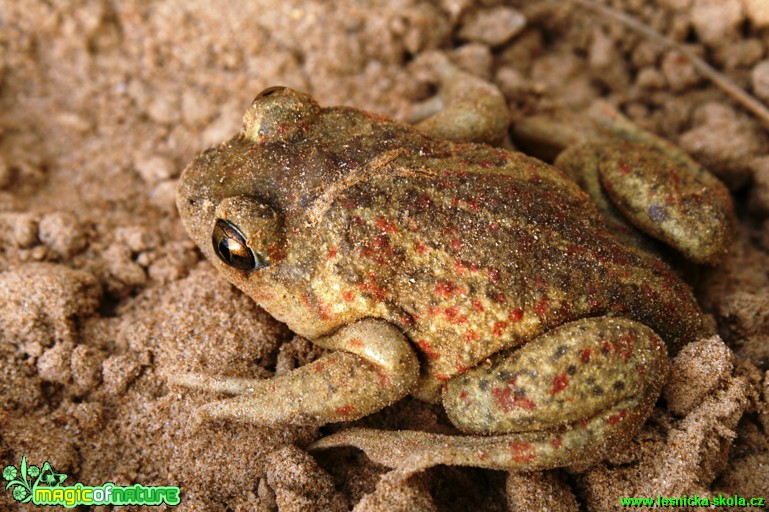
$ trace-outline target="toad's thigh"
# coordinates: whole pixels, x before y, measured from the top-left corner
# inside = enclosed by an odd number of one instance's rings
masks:
[[[499,354],[487,365],[482,364],[451,380],[446,387],[443,398],[444,406],[452,422],[463,432],[489,434],[541,430],[570,425],[585,425],[598,416],[614,410],[608,421],[621,421],[628,416],[648,415],[659,394],[667,372],[668,362],[664,343],[655,332],[641,323],[621,318],[598,317],[579,320],[562,325],[511,351]]]

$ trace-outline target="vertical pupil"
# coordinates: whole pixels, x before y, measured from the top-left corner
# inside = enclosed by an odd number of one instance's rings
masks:
[[[232,256],[229,249],[229,244],[227,240],[223,238],[220,242],[219,247],[220,253],[225,257],[227,261],[232,261]]]

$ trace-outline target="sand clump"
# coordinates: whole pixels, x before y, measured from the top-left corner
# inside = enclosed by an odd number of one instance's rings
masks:
[[[0,463],[18,465],[22,454],[38,465],[47,460],[73,482],[181,486],[183,510],[487,510],[540,510],[545,501],[552,510],[617,510],[619,496],[741,495],[769,497],[769,408],[769,177],[767,129],[701,76],[681,54],[567,2],[375,1],[359,2],[239,1],[214,8],[207,2],[0,2],[0,352]],[[184,233],[173,204],[179,171],[196,153],[231,136],[254,95],[265,86],[281,84],[310,92],[324,105],[346,104],[401,118],[434,92],[437,79],[428,54],[439,51],[464,69],[496,84],[505,95],[513,124],[530,115],[583,111],[598,97],[609,100],[640,125],[680,145],[721,177],[733,194],[739,219],[736,241],[723,266],[701,272],[694,291],[721,336],[695,343],[676,356],[672,376],[650,420],[628,449],[593,467],[512,476],[478,469],[438,467],[411,477],[388,471],[351,449],[310,456],[304,448],[329,430],[309,427],[261,428],[228,422],[200,422],[195,408],[217,397],[167,386],[163,376],[174,371],[225,372],[231,376],[269,377],[310,361],[321,352],[277,323],[215,273]],[[701,56],[760,99],[769,98],[769,13],[763,0],[667,0],[655,5],[629,1],[611,2]],[[365,426],[449,431],[441,408],[408,399],[358,423]],[[0,508],[17,507],[9,492],[2,491]]]

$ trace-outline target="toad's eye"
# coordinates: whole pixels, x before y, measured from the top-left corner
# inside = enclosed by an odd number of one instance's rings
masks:
[[[259,254],[254,252],[247,244],[245,238],[237,227],[226,220],[218,219],[215,225],[212,236],[212,240],[214,251],[221,260],[228,265],[238,270],[246,271],[255,270],[267,266],[265,259]]]
[[[266,97],[271,96],[276,93],[282,92],[287,90],[289,88],[282,86],[272,86],[265,89],[258,93],[254,100],[255,101]]]
[[[264,90],[257,95],[243,117],[244,134],[245,138],[257,144],[284,143],[301,139],[316,119],[320,113],[320,107],[309,95],[283,86],[274,86]]]

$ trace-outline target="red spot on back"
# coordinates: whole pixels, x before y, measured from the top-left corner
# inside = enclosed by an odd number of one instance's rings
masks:
[[[624,161],[620,161],[618,164],[618,167],[622,176],[626,176],[627,175],[631,172],[632,168],[631,167],[628,163]]]
[[[334,247],[332,247],[329,252],[328,255],[329,258],[334,258],[337,254],[337,252],[338,250],[336,246]]]
[[[501,336],[502,335],[505,328],[507,327],[508,323],[505,321],[497,321],[493,323],[492,333],[497,336]]]
[[[385,233],[389,234],[393,234],[398,232],[397,226],[392,220],[387,218],[383,216],[379,216],[374,220],[374,224],[379,228]]]
[[[354,292],[349,290],[345,290],[342,294],[342,298],[347,302],[352,302],[355,298],[355,294]]]
[[[446,320],[452,324],[457,325],[467,322],[467,316],[459,314],[459,306],[451,306],[451,307],[444,309],[443,313]]]
[[[501,292],[495,292],[491,297],[492,300],[497,303],[504,303],[506,300],[506,296]]]
[[[366,241],[362,246],[360,251],[362,256],[370,258],[377,263],[381,265],[385,265],[390,263],[390,257],[394,252],[393,248],[391,247],[388,235],[384,234],[380,234],[375,237]]]
[[[375,299],[380,301],[385,299],[387,295],[385,290],[376,283],[372,281],[365,282],[358,283],[359,289],[363,292],[368,293]]]
[[[353,338],[348,341],[349,345],[356,348],[362,348],[364,345],[363,341],[357,338]]]
[[[450,247],[455,250],[458,250],[462,248],[464,244],[462,241],[456,238],[453,238],[450,243]]]
[[[478,299],[472,301],[472,306],[475,311],[480,313],[484,312],[484,308],[482,304]]]
[[[538,302],[535,306],[535,311],[537,315],[541,318],[545,316],[549,310],[549,304],[547,298],[543,296]]]
[[[589,362],[592,350],[589,348],[585,348],[580,351],[580,355],[579,355],[581,362],[585,363]]]
[[[553,386],[550,393],[554,395],[562,391],[568,387],[568,378],[565,371],[560,374],[554,377],[553,380]]]
[[[453,268],[457,275],[463,276],[469,271],[473,272],[479,270],[479,265],[477,264],[461,260],[455,260],[453,263]]]
[[[356,408],[352,405],[348,404],[349,405],[342,406],[335,409],[335,413],[339,416],[348,416],[354,412]]]
[[[522,308],[516,308],[512,310],[511,310],[508,316],[508,319],[515,322],[521,320],[523,316],[524,312]]]
[[[423,243],[422,242],[417,240],[415,243],[415,250],[418,254],[422,254],[427,251],[428,247]]]
[[[494,282],[498,281],[500,277],[500,272],[498,269],[494,268],[488,268],[487,271],[487,275],[488,279]]]
[[[552,446],[557,449],[559,449],[562,447],[563,443],[560,437],[552,437],[550,441],[551,446]]]
[[[454,294],[458,288],[453,281],[449,280],[439,280],[434,289],[434,294],[447,298]]]

